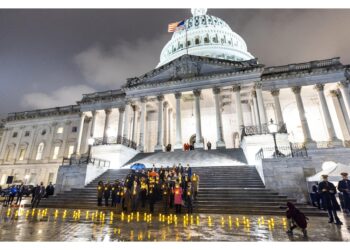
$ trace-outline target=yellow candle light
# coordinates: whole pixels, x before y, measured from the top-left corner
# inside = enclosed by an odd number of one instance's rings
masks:
[[[193,216],[191,215],[190,220],[191,226],[193,223]]]
[[[89,211],[86,211],[86,220],[88,220],[89,216]]]

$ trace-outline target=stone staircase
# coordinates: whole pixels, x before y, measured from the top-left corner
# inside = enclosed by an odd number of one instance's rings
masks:
[[[244,166],[223,166],[201,167],[193,168],[192,171],[200,176],[199,193],[197,199],[194,204],[194,213],[233,214],[250,214],[281,215],[285,214],[284,210],[278,207],[286,205],[287,200],[294,202],[296,201],[286,197],[270,190],[266,189],[255,167],[246,165]],[[113,181],[116,179],[124,179],[130,169],[119,169],[121,170],[110,169],[90,183],[85,188],[75,189],[58,195],[46,200],[42,200],[41,207],[51,207],[85,209],[97,209],[96,188],[98,181]],[[308,215],[324,215],[325,213],[305,204],[297,204],[297,207]],[[155,209],[155,213],[162,212],[161,204],[156,202]],[[148,211],[148,204],[146,210],[140,209],[138,211]],[[99,209],[109,209],[111,208],[99,207]],[[116,210],[120,213],[120,205]]]
[[[128,167],[134,163],[141,162],[146,165],[147,168],[151,168],[154,163],[156,163],[156,167],[165,166],[163,167],[170,166],[170,167],[174,164],[182,163],[184,165],[189,163],[191,167],[226,166],[230,166],[247,165],[247,161],[244,152],[240,147],[236,149],[227,149],[205,150],[180,151],[168,152],[141,153],[140,153],[123,165],[124,167]]]

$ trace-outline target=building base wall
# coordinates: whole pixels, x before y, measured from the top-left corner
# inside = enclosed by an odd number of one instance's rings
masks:
[[[14,182],[22,182],[27,185],[35,185],[40,184],[41,181],[46,186],[51,180],[54,185],[57,177],[57,172],[60,164],[56,163],[54,164],[25,164],[3,165],[0,166],[0,185],[4,187],[6,185],[6,181],[8,176],[14,176]]]

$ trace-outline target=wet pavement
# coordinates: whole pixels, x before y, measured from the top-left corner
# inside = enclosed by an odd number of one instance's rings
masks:
[[[234,242],[239,241],[350,241],[350,217],[344,217],[342,213],[338,213],[344,224],[340,226],[328,223],[328,217],[310,217],[308,228],[308,237],[304,238],[300,230],[296,229],[294,235],[289,237],[286,233],[287,223],[283,217],[273,216],[218,215],[198,214],[188,215],[184,214],[178,215],[153,215],[141,213],[123,214],[117,214],[109,212],[87,210],[43,209],[14,208],[0,207],[0,241],[230,241]]]

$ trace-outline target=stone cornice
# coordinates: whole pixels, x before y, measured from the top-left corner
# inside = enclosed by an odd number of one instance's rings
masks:
[[[77,103],[81,105],[83,104],[87,104],[102,103],[114,101],[119,100],[123,100],[125,97],[125,93],[120,89],[116,90],[113,90],[100,92],[96,92],[87,94],[83,94],[83,96],[82,100],[77,102]]]
[[[46,117],[59,116],[74,114],[79,114],[80,112],[80,106],[78,105],[70,105],[72,106],[54,107],[56,108],[42,109],[29,111],[21,112],[9,113],[7,119],[8,123],[10,121],[14,121],[30,119],[42,118]]]
[[[340,64],[339,57],[329,59],[300,63],[292,64],[281,66],[266,67],[263,72],[261,78],[263,80],[273,80],[293,78],[302,77],[321,74],[334,72],[341,71],[345,69],[344,65]]]

